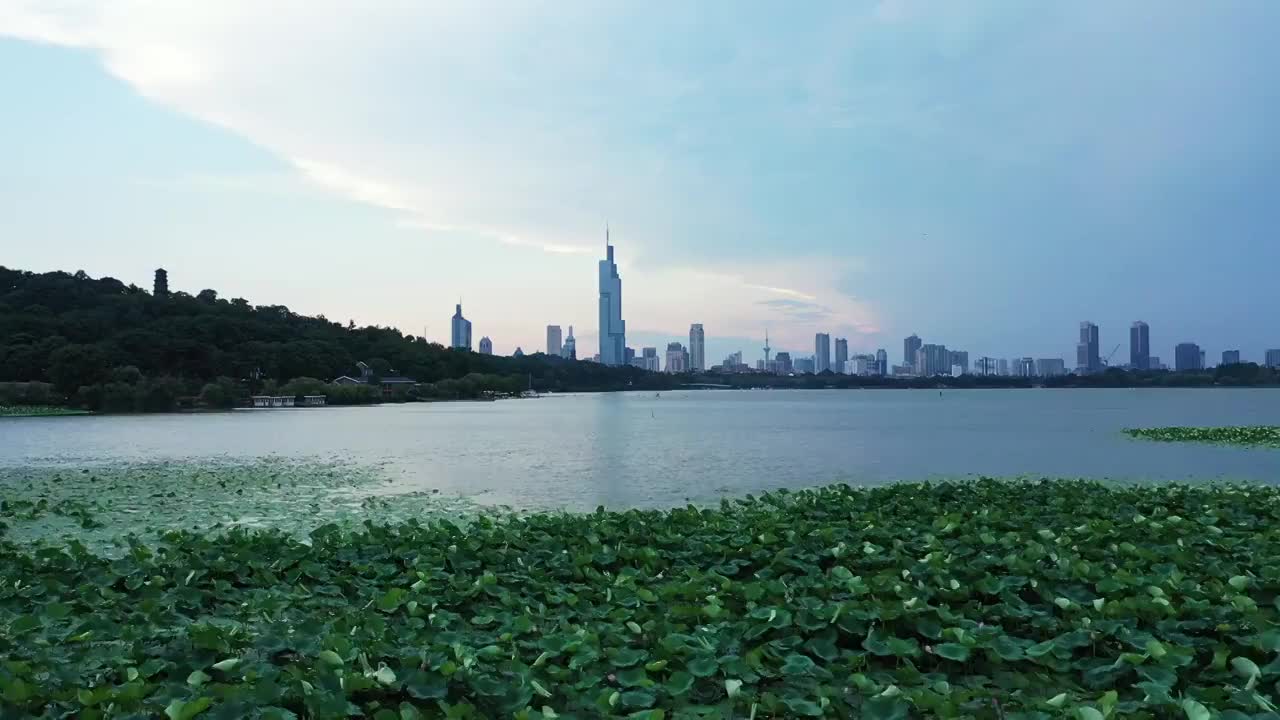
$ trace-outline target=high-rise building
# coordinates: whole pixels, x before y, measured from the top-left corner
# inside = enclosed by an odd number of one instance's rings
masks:
[[[1206,353],[1202,348],[1199,353],[1199,369],[1203,370],[1207,368],[1206,359]]]
[[[833,371],[840,373],[845,372],[845,364],[849,359],[847,338],[835,338],[834,360]]]
[[[699,323],[691,324],[689,335],[689,342],[690,370],[698,372],[706,370],[705,353],[705,336],[703,325]]]
[[[903,364],[909,366],[914,366],[917,359],[917,353],[922,344],[921,338],[914,334],[904,339],[904,349]]]
[[[1147,323],[1142,321],[1137,321],[1131,324],[1130,335],[1130,368],[1136,370],[1145,370],[1150,369],[1150,358],[1149,327]]]
[[[666,373],[681,373],[689,370],[688,354],[687,350],[678,342],[673,342],[668,345],[666,353]]]
[[[624,365],[631,365],[636,356],[634,348],[629,347],[624,348]]]
[[[167,272],[164,268],[155,269],[153,285],[153,296],[157,298],[163,298],[168,297],[169,291],[167,277]]]
[[[1036,360],[1036,375],[1040,377],[1054,377],[1066,374],[1065,361],[1061,358],[1042,358]]]
[[[1196,344],[1188,342],[1178,344],[1175,348],[1175,371],[1193,371],[1203,369],[1201,348]]]
[[[1009,376],[1009,364],[1007,359],[1001,358],[996,361],[996,374],[999,376]]]
[[[966,351],[949,351],[949,364],[952,368],[959,366],[961,374],[967,374],[970,372],[969,353]]]
[[[568,326],[568,335],[561,347],[560,354],[562,358],[573,360],[577,360],[576,347],[576,340],[574,336],[573,325]]]
[[[1082,374],[1091,374],[1101,371],[1101,364],[1099,342],[1099,328],[1093,322],[1085,321],[1080,323],[1079,341],[1077,345],[1077,373]]]
[[[813,357],[800,357],[794,359],[793,364],[794,373],[798,375],[805,374],[814,374],[815,362]]]
[[[1240,350],[1226,350],[1228,351],[1223,351],[1221,364],[1226,365],[1241,364]]]
[[[915,364],[917,374],[923,377],[928,377],[951,374],[950,355],[946,347],[938,344],[923,344],[917,352]]]
[[[546,354],[550,356],[560,356],[562,347],[562,331],[560,325],[548,325],[546,329]]]
[[[774,361],[775,370],[778,374],[789,375],[794,371],[791,357],[789,352],[781,351],[776,353]]]
[[[1148,370],[1167,370],[1167,368],[1158,356],[1150,356],[1148,364]]]
[[[1034,358],[1028,357],[1024,357],[1017,360],[1014,374],[1019,377],[1030,378],[1036,376],[1036,367]]]
[[[1272,368],[1280,368],[1280,349],[1268,349],[1265,353],[1265,365]]]
[[[643,368],[653,372],[658,372],[660,369],[658,356],[656,347],[643,347],[642,352]]]
[[[471,322],[463,317],[460,303],[456,305],[456,311],[451,320],[451,347],[455,349],[463,349],[470,350],[472,341],[472,326]]]
[[[888,367],[887,352],[883,349],[877,349],[876,356],[877,374],[882,376],[887,375],[889,371]]]
[[[815,338],[814,373],[816,374],[831,370],[830,336],[825,333],[816,333]]]
[[[478,353],[485,355],[492,355],[493,353],[492,340],[487,336],[483,336],[480,340],[478,346]]]
[[[615,366],[624,363],[625,345],[625,323],[622,317],[622,300],[621,281],[614,259],[614,247],[609,243],[608,230],[606,230],[606,258],[599,262],[599,348],[600,362],[606,365]]]
[[[997,364],[995,359],[985,356],[978,359],[975,368],[978,375],[985,376],[992,376],[997,375]]]

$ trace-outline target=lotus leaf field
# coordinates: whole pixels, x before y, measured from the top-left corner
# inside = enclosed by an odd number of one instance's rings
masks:
[[[1125,429],[1125,433],[1135,438],[1163,442],[1190,442],[1280,448],[1280,426],[1245,426],[1241,427],[1174,427],[1139,429]]]
[[[355,527],[326,524],[304,534],[238,527],[215,532],[172,531],[111,556],[77,544],[0,543],[0,716],[224,718],[736,718],[857,717],[1082,718],[1273,718],[1280,674],[1280,491],[1253,486],[1123,486],[1081,481],[982,481],[780,492],[704,507],[581,514],[474,514],[464,526],[442,514]]]

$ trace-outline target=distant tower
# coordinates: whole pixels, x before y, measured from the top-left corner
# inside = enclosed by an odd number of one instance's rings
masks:
[[[599,295],[599,336],[600,362],[606,365],[615,366],[623,364],[625,360],[625,323],[622,317],[622,298],[621,281],[614,258],[614,249],[609,240],[608,228],[606,228],[606,257],[598,262]]]
[[[472,339],[472,326],[470,321],[463,317],[461,307],[460,301],[456,306],[456,311],[451,320],[451,347],[455,349],[461,349],[470,350]]]
[[[485,336],[479,340],[479,353],[485,355],[493,355],[493,350],[492,342],[489,337]]]
[[[765,359],[765,370],[769,372],[770,366],[770,358],[771,348],[769,343],[768,332],[766,327],[764,348],[763,348]]]
[[[166,269],[161,268],[154,271],[153,296],[157,298],[168,298],[169,292]]]
[[[576,351],[576,340],[574,336],[573,326],[569,325],[568,334],[562,345],[560,353],[561,357],[571,360],[577,360]]]

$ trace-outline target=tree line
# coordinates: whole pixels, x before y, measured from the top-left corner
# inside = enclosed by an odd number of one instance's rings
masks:
[[[178,291],[157,295],[110,277],[93,278],[82,272],[33,273],[0,266],[0,403],[16,398],[114,411],[161,411],[185,405],[233,406],[252,394],[322,384],[332,403],[380,402],[382,393],[368,386],[333,386],[328,381],[343,375],[357,375],[356,363],[363,360],[379,375],[397,374],[419,382],[390,399],[463,399],[518,392],[531,387],[541,392],[596,391],[669,388],[676,384],[671,378],[631,367],[617,368],[534,353],[523,357],[501,357],[454,349],[386,327],[345,324],[295,313],[283,305],[253,305],[243,298],[226,299],[210,288],[193,295]]]

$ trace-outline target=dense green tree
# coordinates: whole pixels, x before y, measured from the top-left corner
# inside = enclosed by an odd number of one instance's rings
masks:
[[[325,382],[325,394],[342,392],[342,401],[353,402],[381,398],[381,390],[337,391],[327,382],[337,376],[357,374],[356,363],[364,359],[379,378],[399,374],[429,385],[474,375],[504,380],[444,385],[444,390],[416,391],[424,397],[476,397],[485,393],[511,393],[532,386],[541,391],[582,391],[673,387],[679,380],[630,368],[612,368],[536,354],[520,358],[497,357],[450,349],[387,328],[334,323],[324,318],[301,316],[280,305],[253,306],[243,299],[223,300],[210,288],[194,296],[174,289],[161,299],[119,280],[58,272],[38,274],[0,267],[0,382],[52,382],[62,395],[91,407],[121,411],[193,403],[219,376],[236,379],[238,397],[253,393],[271,394],[294,378],[313,378]],[[121,377],[114,368],[134,368]]]

